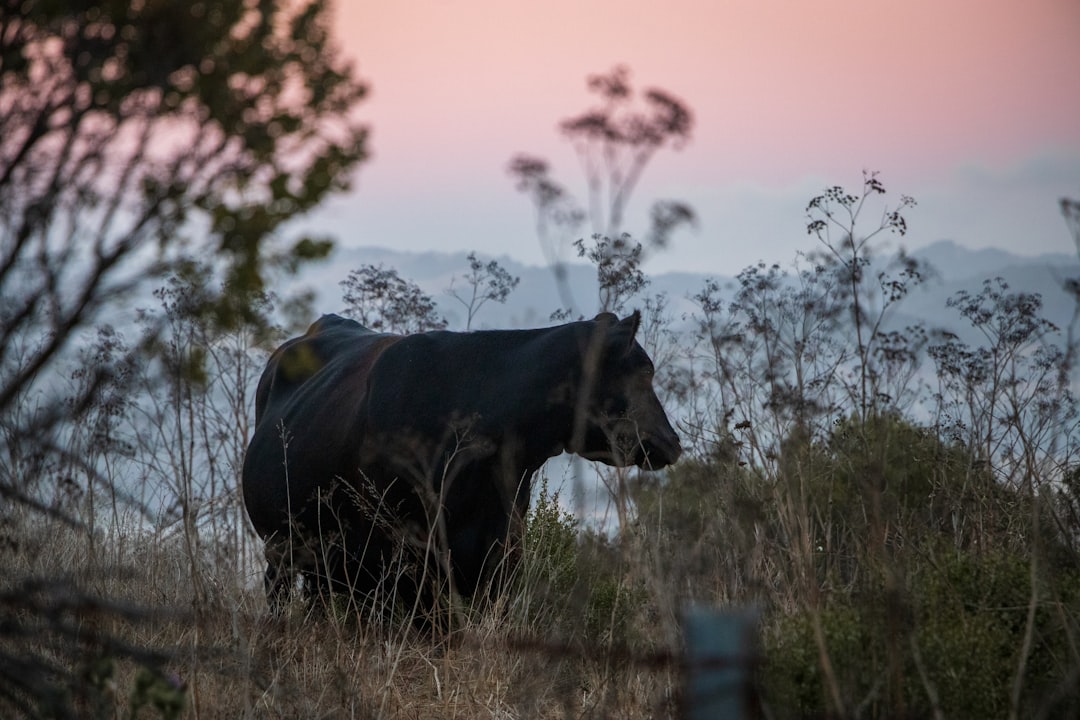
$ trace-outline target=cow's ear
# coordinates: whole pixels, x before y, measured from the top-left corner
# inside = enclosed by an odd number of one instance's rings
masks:
[[[606,328],[616,324],[619,322],[618,316],[610,312],[601,312],[594,318],[594,322],[599,324]]]
[[[609,330],[608,338],[611,348],[617,352],[624,354],[629,353],[634,344],[634,340],[640,324],[641,317],[640,312],[635,310],[632,314],[623,319],[616,322]]]

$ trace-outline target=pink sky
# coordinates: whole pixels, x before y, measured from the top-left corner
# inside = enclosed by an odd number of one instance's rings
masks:
[[[911,217],[911,248],[947,236],[969,246],[997,245],[1023,252],[1072,249],[1054,205],[1061,194],[1080,196],[1080,2],[1071,0],[914,0],[900,3],[866,0],[569,1],[519,2],[511,0],[363,2],[340,0],[335,35],[372,90],[360,113],[371,123],[373,159],[362,167],[354,191],[316,216],[314,224],[337,234],[342,243],[418,249],[471,249],[540,262],[529,204],[515,192],[504,168],[512,155],[523,150],[550,158],[557,178],[578,190],[582,179],[570,149],[558,136],[556,122],[589,106],[584,77],[625,63],[637,87],[659,86],[682,98],[695,111],[694,139],[681,153],[658,156],[634,200],[641,211],[656,196],[690,199],[702,217],[699,231],[680,239],[654,269],[698,269],[706,252],[714,273],[732,273],[757,257],[787,262],[805,238],[801,219],[806,200],[825,184],[857,185],[863,168],[878,169],[888,189],[916,196],[921,205]]]

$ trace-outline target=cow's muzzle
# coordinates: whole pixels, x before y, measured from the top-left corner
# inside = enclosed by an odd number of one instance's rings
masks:
[[[682,454],[681,442],[673,432],[670,438],[657,436],[644,438],[639,444],[634,455],[634,465],[646,470],[659,470],[676,462]]]

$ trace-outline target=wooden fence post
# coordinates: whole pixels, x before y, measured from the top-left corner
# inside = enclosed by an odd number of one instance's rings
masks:
[[[747,700],[751,697],[753,670],[757,657],[757,634],[758,612],[752,609],[720,610],[689,605],[683,612],[683,627],[685,642],[683,665],[684,674],[682,700],[682,715],[688,720],[742,720],[748,716]]]

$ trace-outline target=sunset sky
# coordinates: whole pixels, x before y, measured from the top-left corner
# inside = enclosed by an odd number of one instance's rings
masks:
[[[583,196],[583,176],[571,148],[557,130],[558,121],[591,107],[585,76],[626,65],[636,88],[661,87],[689,104],[696,117],[692,140],[683,150],[657,155],[631,203],[642,215],[655,197],[690,201],[701,219],[697,230],[678,233],[670,249],[649,259],[649,271],[682,269],[729,275],[758,259],[789,263],[797,251],[815,248],[805,231],[805,202],[827,185],[859,186],[863,169],[877,170],[894,201],[904,192],[920,203],[908,215],[910,232],[903,242],[910,250],[945,237],[968,247],[1000,246],[1020,253],[1075,252],[1056,203],[1063,194],[1080,198],[1080,0],[913,0],[894,4],[876,0],[667,0],[552,0],[525,3],[512,0],[410,0],[379,2],[339,0],[335,36],[372,91],[359,113],[371,126],[372,159],[359,170],[353,191],[313,216],[309,227],[334,233],[343,245],[374,245],[409,250],[470,250],[541,264],[543,257],[534,232],[532,208],[505,171],[510,157],[522,151],[548,158],[560,182]],[[645,230],[632,213],[626,230]]]

